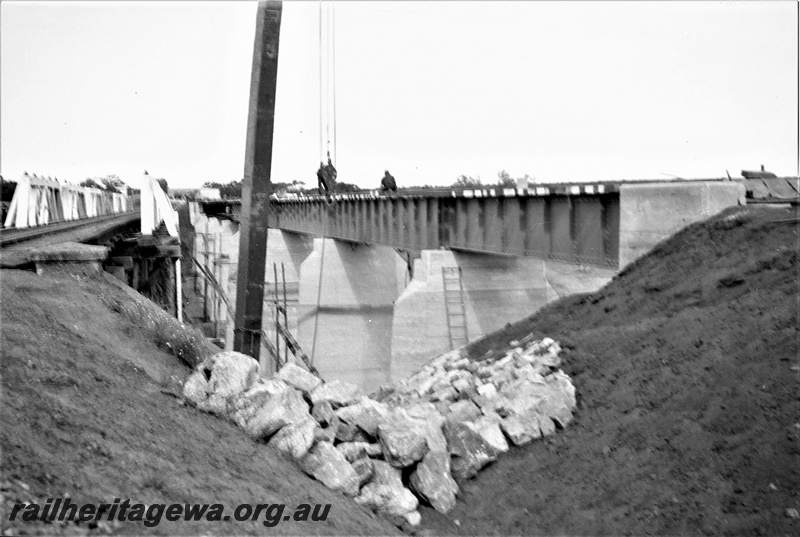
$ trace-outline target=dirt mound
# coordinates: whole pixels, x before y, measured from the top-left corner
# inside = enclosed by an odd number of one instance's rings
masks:
[[[423,512],[423,527],[446,534],[714,534],[797,535],[800,531],[800,522],[786,511],[800,508],[800,408],[798,317],[798,272],[798,209],[740,208],[688,228],[662,244],[595,294],[570,297],[471,346],[473,359],[531,332],[559,340],[564,348],[565,372],[572,376],[579,393],[578,421],[560,434],[512,452],[464,486],[456,508],[446,518],[429,508]]]
[[[130,322],[131,311],[155,317],[162,312],[109,276],[62,272],[41,276],[22,271],[4,270],[0,272],[2,375],[2,407],[0,411],[0,494],[0,534],[28,533],[57,534],[68,532],[192,535],[277,533],[286,534],[388,534],[397,532],[390,524],[311,479],[267,446],[256,444],[232,424],[183,405],[180,384],[190,371],[169,349],[167,337],[159,348],[145,325]],[[239,504],[285,504],[289,514],[300,504],[332,504],[326,521],[281,520],[274,528],[264,528],[263,519],[245,522],[169,522],[163,519],[159,525],[150,528],[139,522],[69,525],[15,522],[7,521],[15,501],[45,504],[47,498],[70,496],[72,503],[111,503],[116,498],[149,505],[178,503],[223,504],[229,516]],[[123,311],[115,306],[133,301],[142,307]]]

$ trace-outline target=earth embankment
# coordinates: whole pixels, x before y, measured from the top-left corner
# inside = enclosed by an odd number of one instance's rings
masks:
[[[564,347],[564,369],[573,379],[580,399],[576,422],[560,434],[510,453],[465,486],[456,508],[446,518],[431,510],[423,511],[423,525],[440,533],[484,535],[491,534],[633,534],[797,535],[800,523],[790,510],[800,508],[800,344],[798,337],[800,222],[797,208],[738,208],[687,228],[655,248],[595,294],[569,297],[470,346],[473,359],[530,333],[552,337]]]
[[[176,355],[169,323],[152,321],[165,313],[108,275],[63,270],[40,276],[26,271],[4,270],[0,272],[2,375],[2,406],[0,410],[0,487],[0,531],[3,535],[104,533],[189,535],[298,534],[391,534],[397,531],[392,525],[308,477],[268,446],[255,443],[236,426],[187,406],[182,400],[181,385],[191,371]],[[239,504],[285,504],[287,514],[300,504],[332,504],[326,521],[281,520],[275,527],[265,528],[262,519],[247,522],[165,521],[149,528],[142,522],[72,524],[11,522],[7,521],[15,502],[33,502],[43,506],[48,498],[68,497],[78,505],[110,503],[116,498],[144,504],[222,504],[229,516]],[[149,323],[132,321],[131,312],[150,318]]]

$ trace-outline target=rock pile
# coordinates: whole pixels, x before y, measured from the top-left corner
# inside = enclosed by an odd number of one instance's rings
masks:
[[[569,424],[576,406],[575,389],[569,377],[560,370],[559,344],[548,338],[535,342],[531,335],[520,342],[511,342],[511,349],[501,358],[472,362],[459,349],[437,357],[409,378],[370,397],[360,394],[357,387],[341,381],[324,382],[296,364],[288,363],[271,379],[259,377],[257,361],[237,352],[221,352],[203,361],[184,384],[184,398],[199,409],[233,420],[254,439],[264,441],[297,463],[303,471],[329,487],[354,498],[356,502],[390,518],[397,526],[416,526],[420,523],[419,499],[445,514],[454,507],[459,482],[470,478],[513,445],[523,445]]]

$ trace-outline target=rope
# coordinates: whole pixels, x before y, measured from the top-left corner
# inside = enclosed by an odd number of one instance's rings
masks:
[[[336,130],[337,126],[336,115],[336,64],[335,60],[336,56],[335,45],[335,5],[332,0],[331,6],[332,10],[331,17],[331,38],[332,42],[331,46],[332,60],[332,71],[333,115],[333,147],[334,161],[338,162],[336,156],[338,147],[337,144]]]
[[[325,21],[323,21],[323,0],[319,0],[319,51],[318,55],[319,63],[319,86],[320,146],[320,161],[322,161],[326,153],[333,161],[337,160],[336,108],[335,57],[335,11],[333,2],[326,4]],[[333,144],[331,144],[331,123],[333,123]]]
[[[319,66],[319,121],[320,119],[319,128],[320,126],[319,135],[319,159],[321,163],[323,160],[323,117],[322,113],[323,107],[323,74],[322,51],[323,46],[322,43],[322,0],[319,0],[319,48],[318,52]]]

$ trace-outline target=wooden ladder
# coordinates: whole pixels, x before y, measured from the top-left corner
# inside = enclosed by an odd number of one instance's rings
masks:
[[[449,340],[451,350],[466,344],[469,341],[467,327],[467,322],[464,305],[462,284],[460,267],[442,267],[442,271]]]

